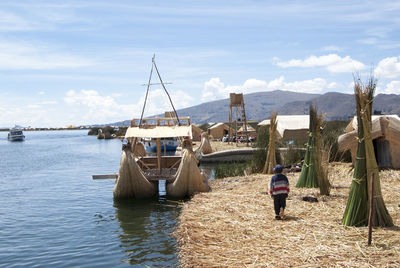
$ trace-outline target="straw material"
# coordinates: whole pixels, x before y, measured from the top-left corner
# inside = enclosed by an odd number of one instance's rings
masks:
[[[138,141],[134,147],[134,155],[138,157],[142,157],[147,155],[146,154],[145,148],[143,144],[144,143],[139,142]]]
[[[202,154],[209,154],[213,152],[209,139],[208,134],[204,132],[202,134],[201,143],[198,149]]]
[[[303,165],[300,177],[295,187],[305,187],[310,188],[315,187],[319,187],[319,175],[323,174],[320,172],[323,168],[320,165],[320,147],[319,140],[322,117],[318,116],[316,108],[310,104],[310,114],[309,137],[308,141]]]
[[[211,181],[213,192],[197,194],[188,202],[184,204],[179,220],[179,225],[174,234],[178,239],[180,267],[330,267],[334,266],[347,267],[400,267],[400,227],[378,228],[373,230],[372,246],[367,246],[368,227],[357,228],[342,226],[341,220],[346,203],[346,199],[352,179],[352,171],[349,164],[335,163],[330,169],[332,187],[330,196],[320,196],[317,188],[293,188],[288,198],[285,212],[287,219],[283,221],[274,220],[273,200],[266,194],[271,175],[257,174],[246,177],[229,178]],[[389,212],[393,215],[395,223],[400,224],[400,171],[387,170],[381,172],[382,190]],[[299,173],[289,173],[288,177],[291,185],[296,185]],[[313,203],[302,201],[303,196],[315,196],[320,202]]]
[[[361,122],[358,126],[358,142],[357,153],[354,172],[354,179],[352,183],[348,200],[343,217],[343,224],[349,226],[365,226],[368,222],[369,201],[373,197],[374,207],[373,222],[375,226],[392,226],[393,222],[382,198],[378,167],[374,151],[371,134],[371,120],[373,97],[376,86],[376,81],[372,76],[366,85],[361,84],[359,79],[355,81],[355,95],[356,103],[357,121]],[[374,196],[371,197],[369,193],[371,188],[370,183],[372,172],[375,176],[374,189]]]
[[[269,174],[273,174],[274,172],[273,170],[277,163],[276,158],[275,145],[277,126],[278,122],[277,121],[277,113],[275,112],[271,114],[270,123],[270,127],[269,129],[270,131],[268,148],[266,161],[263,169],[263,173]]]
[[[145,177],[143,173],[138,165],[129,149],[122,150],[122,152],[119,171],[119,175],[115,183],[113,194],[115,199],[131,198],[146,198],[151,197],[156,195],[157,189],[154,184],[148,181]]]
[[[173,183],[168,183],[166,187],[166,191],[168,196],[172,197],[181,198],[186,196],[190,196],[198,192],[206,192],[210,190],[210,188],[208,185],[208,180],[201,173],[198,167],[198,162],[196,158],[195,154],[192,150],[185,149],[183,152],[182,159]]]

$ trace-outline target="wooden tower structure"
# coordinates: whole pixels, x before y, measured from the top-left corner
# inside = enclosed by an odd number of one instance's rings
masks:
[[[236,142],[238,142],[237,131],[240,127],[243,127],[245,136],[246,137],[246,141],[248,144],[248,138],[247,123],[245,111],[245,107],[244,102],[243,93],[235,94],[237,93],[230,93],[230,100],[229,121],[229,125],[230,125],[228,137],[228,140],[230,143],[232,135],[231,130],[233,128],[235,132],[236,138]]]

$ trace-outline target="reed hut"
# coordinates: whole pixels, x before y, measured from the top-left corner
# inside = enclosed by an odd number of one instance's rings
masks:
[[[231,133],[234,133],[234,130],[227,125],[223,123],[218,123],[208,128],[208,134],[211,139],[212,136],[212,139],[217,139],[219,140],[223,138],[224,136],[229,134],[229,129],[231,129]]]
[[[372,115],[371,137],[373,142],[376,160],[380,168],[391,168],[400,169],[400,117],[396,115]],[[345,151],[350,150],[352,157],[353,164],[355,163],[358,143],[358,132],[357,134],[358,123],[357,116],[355,116],[345,129],[346,133],[338,137],[339,150],[344,152]]]
[[[277,115],[277,129],[278,139],[282,139],[285,141],[293,141],[302,144],[306,143],[308,139],[309,123],[309,115]],[[266,125],[270,125],[270,119],[266,119],[259,123],[258,126]]]
[[[245,130],[244,126],[241,126],[237,132],[238,135],[241,136],[247,135],[249,137],[255,137],[257,132],[256,131],[251,125],[246,125],[246,129]],[[247,132],[246,130],[247,128]]]
[[[193,124],[191,125],[192,129],[192,141],[201,141],[201,137],[202,129],[197,126]]]

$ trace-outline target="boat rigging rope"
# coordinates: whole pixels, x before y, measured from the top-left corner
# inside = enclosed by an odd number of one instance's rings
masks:
[[[142,121],[145,108],[147,100],[149,90],[150,86],[151,79],[153,70],[153,63],[152,65],[151,70],[149,78],[149,81],[147,85],[147,89],[145,98],[143,107],[140,120],[139,123],[139,128],[141,125]],[[153,57],[153,61],[154,63],[154,55]]]
[[[173,109],[179,126],[180,126],[180,121],[177,113],[173,104],[170,96],[164,84],[160,75],[154,59],[154,56],[152,60],[153,62],[153,64],[155,68],[159,78],[162,86],[166,93],[170,101],[171,105]]]
[[[147,89],[143,107],[139,123],[139,127],[140,127],[142,122],[143,116],[147,101],[149,89],[151,84],[151,79],[153,71],[153,67],[155,68],[160,81],[162,86],[168,97],[175,114],[179,127],[180,125],[180,121],[176,110],[173,104],[170,96],[164,84],[160,75],[157,67],[155,61],[155,54],[152,59],[152,65],[148,83],[147,85]]]

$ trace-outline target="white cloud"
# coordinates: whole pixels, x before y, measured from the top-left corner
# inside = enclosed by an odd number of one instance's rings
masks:
[[[117,121],[129,119],[136,117],[140,117],[145,98],[145,94],[143,94],[136,104],[120,104],[111,96],[103,96],[94,90],[82,90],[78,92],[71,90],[66,93],[64,99],[65,103],[74,107],[73,111],[75,115],[83,119],[83,122],[79,122],[79,124],[92,124],[96,122],[101,123],[111,123]],[[165,92],[161,89],[154,90],[150,90],[146,104],[144,116],[152,116],[158,114],[162,114],[166,111],[172,111],[173,109]],[[169,92],[174,105],[175,109],[179,109],[187,107],[191,105],[193,100],[191,96],[182,91],[174,91]]]
[[[204,87],[202,94],[202,101],[211,101],[220,98],[221,96],[224,92],[225,86],[220,80],[220,78],[211,78],[209,81],[205,82]]]
[[[303,60],[297,59],[290,60],[285,62],[286,61],[278,61],[276,64],[280,67],[284,68],[293,67],[309,68],[314,67],[325,67],[328,71],[336,73],[347,72],[353,72],[361,70],[365,68],[364,64],[358,61],[353,59],[349,56],[341,57],[336,54],[330,54],[328,55],[320,56],[318,57],[313,55]]]
[[[76,68],[90,66],[94,64],[93,61],[65,53],[57,52],[48,47],[29,45],[25,44],[4,42],[0,42],[0,69],[7,70],[28,70],[26,69],[35,70],[49,69],[68,68]]]
[[[266,88],[268,88],[268,85],[266,81],[254,79],[249,79],[245,81],[242,87],[244,92],[246,93],[250,92],[254,92],[265,91]]]
[[[344,50],[340,47],[332,45],[333,46],[327,46],[323,47],[323,49],[321,50],[328,51],[333,51],[340,52]]]
[[[58,104],[58,101],[54,100],[44,100],[46,101],[42,101],[37,104],[39,105],[53,105]]]
[[[299,92],[310,93],[319,93],[326,89],[331,88],[335,85],[333,84],[328,84],[326,80],[321,78],[316,78],[311,80],[307,80],[290,82],[286,82],[284,81],[284,77],[283,76],[276,80],[270,81],[273,82],[269,84],[271,89],[278,89],[282,90]]]
[[[9,12],[1,11],[0,9],[0,31],[9,31],[24,30],[28,30],[32,29],[32,26],[23,18],[13,13]]]
[[[149,91],[149,95],[146,103],[145,112],[144,116],[151,116],[157,114],[162,114],[167,111],[173,111],[172,105],[168,98],[168,97],[163,89],[158,89]],[[179,109],[191,106],[193,101],[193,99],[191,96],[180,90],[170,92],[171,99],[175,109]],[[143,95],[140,99],[136,106],[140,107],[140,112],[143,106],[145,96]]]
[[[377,94],[400,94],[400,81],[390,81],[392,82],[388,83],[384,89],[378,88],[377,89]]]
[[[374,45],[378,43],[378,39],[374,37],[370,37],[368,38],[362,39],[358,41],[359,43],[369,45]]]
[[[233,92],[238,93],[242,93],[246,94],[250,93],[267,91],[280,90],[293,91],[297,92],[312,93],[319,93],[325,90],[335,88],[338,86],[336,82],[328,83],[324,78],[317,78],[309,80],[296,81],[292,82],[286,82],[284,76],[275,79],[268,82],[263,80],[251,79],[246,80],[243,85],[233,86],[226,86],[221,82],[219,78],[213,78],[206,82],[205,81],[204,88],[202,94],[202,101],[210,101],[218,99],[229,98],[229,93]]]
[[[395,78],[400,76],[400,57],[389,57],[383,59],[379,62],[377,67],[375,69],[375,75],[379,78]]]

